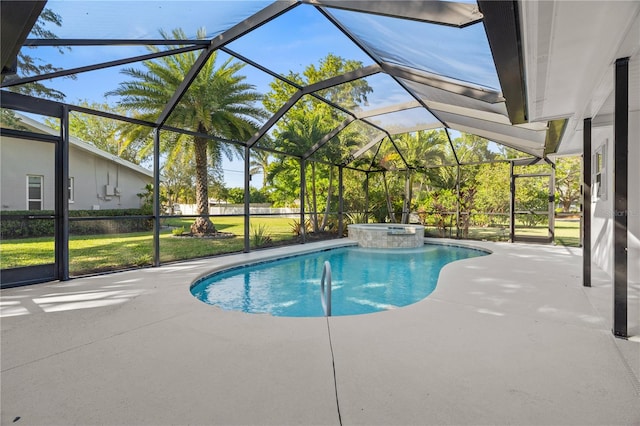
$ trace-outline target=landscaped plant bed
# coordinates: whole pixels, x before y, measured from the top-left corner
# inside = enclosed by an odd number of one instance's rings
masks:
[[[185,238],[191,238],[214,239],[224,239],[235,238],[236,236],[235,234],[227,232],[219,232],[207,234],[203,234],[185,233],[187,232],[179,234],[173,234],[174,237]]]

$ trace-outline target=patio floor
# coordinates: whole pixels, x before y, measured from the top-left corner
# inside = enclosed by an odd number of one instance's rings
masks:
[[[1,424],[34,425],[294,424],[363,424],[367,425],[444,424],[640,424],[640,341],[615,339],[611,333],[611,285],[604,272],[594,267],[592,289],[581,286],[581,250],[572,248],[518,244],[473,242],[468,244],[488,248],[494,254],[448,264],[442,271],[437,289],[425,300],[404,308],[366,315],[324,318],[284,318],[224,311],[194,299],[188,285],[201,274],[221,265],[344,243],[340,240],[216,258],[6,290],[2,290]],[[639,334],[640,302],[637,286],[630,286],[629,314],[632,334]]]

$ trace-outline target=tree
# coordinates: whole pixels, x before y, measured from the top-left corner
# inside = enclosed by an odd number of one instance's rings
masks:
[[[428,164],[432,165],[445,163],[447,159],[444,147],[448,142],[447,138],[443,130],[425,130],[415,132],[402,134],[394,140],[395,146],[389,143],[387,151],[382,157],[381,164],[391,164],[404,167],[403,159],[412,170],[404,175],[404,189],[398,193],[403,194],[401,223],[408,223],[409,219],[409,213],[412,207],[413,192],[415,179],[415,174],[414,170]],[[426,169],[428,170],[420,175],[424,176],[429,176],[435,173],[437,169]],[[392,204],[389,190],[387,193],[387,204],[390,208]],[[396,221],[393,212],[389,212],[389,216],[392,221]],[[422,187],[423,182],[419,182],[420,190]],[[384,178],[385,188],[387,188],[387,182]],[[397,147],[400,152],[397,151],[395,147]]]
[[[17,66],[23,76],[39,75],[54,72],[62,69],[50,64],[44,63],[39,58],[35,58],[22,49],[17,55]],[[31,30],[31,35],[37,38],[50,39],[54,39],[59,38],[51,30],[47,29],[47,25],[51,25],[61,27],[62,23],[62,17],[46,7],[40,15]],[[58,90],[47,87],[40,82],[33,82],[28,84],[13,86],[8,89],[11,91],[27,95],[46,98],[61,101],[65,99],[65,94]],[[70,49],[69,47],[59,47],[58,50],[61,54]],[[75,76],[69,76],[66,78],[75,78]],[[7,76],[6,81],[12,78]]]
[[[558,200],[564,213],[570,212],[572,205],[580,203],[581,195],[580,186],[582,161],[581,157],[563,157],[556,160],[556,190],[558,194]]]
[[[280,133],[277,138],[279,142],[280,147],[287,151],[303,148],[304,149],[309,148],[331,130],[327,125],[320,114],[315,114],[310,116],[302,116],[297,120],[288,122],[286,126],[280,129]],[[307,202],[310,204],[313,227],[313,232],[318,232],[319,228],[317,210],[316,166],[316,162],[311,162],[312,175],[311,176],[311,191],[307,191]]]
[[[344,117],[343,113],[309,96],[305,96],[294,105],[277,124],[272,133],[275,145],[279,150],[299,156],[303,155],[337,125]],[[311,177],[308,181],[312,188],[307,192],[307,203],[312,212],[313,231],[324,229],[327,223],[333,188],[333,168],[310,161]],[[304,87],[363,67],[360,61],[346,60],[330,53],[317,64],[309,64],[301,74],[290,72],[286,77]],[[332,87],[318,92],[324,98],[348,108],[357,109],[359,105],[367,102],[367,94],[372,91],[365,80],[357,80]],[[294,171],[299,174],[299,163],[281,156],[275,156],[277,164],[275,163],[268,174],[268,181],[276,184],[275,192],[284,190],[287,195],[273,194],[274,200],[285,198],[290,199],[292,194],[292,186],[300,178],[292,179]],[[274,113],[291,98],[296,89],[280,80],[274,80],[270,85],[271,91],[264,96],[263,104],[267,110]],[[357,142],[357,137],[346,130],[335,138],[342,143],[335,145],[337,149],[323,149],[324,160],[336,164],[348,148]],[[320,186],[326,187],[325,215],[321,226],[318,222],[317,210],[319,190]]]
[[[61,70],[61,68],[55,67],[51,64],[44,63],[39,59],[27,54],[22,48],[17,56],[17,67],[24,77],[43,74]],[[34,82],[26,84],[18,85],[9,87],[8,90],[26,95],[62,101],[65,97],[64,93],[46,86],[40,82]],[[46,29],[48,23],[58,27],[62,26],[62,18],[50,9],[45,7],[31,30],[31,35],[39,38],[54,39],[58,37],[50,30]],[[13,111],[5,109],[0,110],[0,122],[5,126],[19,130],[25,130],[27,129],[15,115]],[[70,49],[69,47],[59,47],[58,50],[61,54]],[[2,78],[7,82],[16,77],[10,75]],[[69,76],[65,77],[75,79],[75,76]]]
[[[127,136],[126,127],[122,122],[92,114],[78,113],[69,113],[69,123],[70,135],[78,138],[102,150],[135,164],[139,164],[148,158],[152,153],[152,141],[141,139],[129,140]],[[124,115],[122,108],[111,106],[105,103],[90,103],[86,101],[80,101],[80,106],[100,111],[115,112]],[[46,123],[53,128],[59,129],[59,120],[45,119]]]
[[[268,174],[272,156],[270,152],[263,150],[254,150],[251,152],[250,171],[250,175],[261,174],[263,175],[262,187],[263,191],[266,187],[267,183],[267,176]]]
[[[245,82],[246,77],[239,74],[244,65],[230,58],[221,64],[217,64],[217,52],[214,52],[199,73],[166,122],[173,126],[216,137],[239,140],[248,139],[258,128],[257,120],[265,117],[264,111],[254,104],[262,98],[253,86]],[[196,61],[197,55],[194,51],[143,62],[143,69],[129,68],[121,71],[132,80],[120,83],[120,87],[106,94],[120,96],[119,105],[133,111],[138,118],[152,121],[165,107]],[[205,137],[193,136],[189,137],[191,143],[186,144],[181,142],[184,138],[180,134],[171,146],[165,147],[170,158],[178,151],[187,149],[193,152],[195,164],[196,209],[199,216],[191,227],[191,232],[195,234],[207,234],[217,232],[208,215],[208,162],[218,165],[224,155],[230,159],[243,156],[241,147],[227,145]],[[161,30],[161,36],[166,39],[187,39],[182,29],[176,29],[170,35]],[[206,38],[206,30],[199,29],[196,38],[201,39]],[[152,46],[148,50],[156,53],[160,47]],[[178,46],[166,46],[165,49],[174,49]]]
[[[477,185],[476,205],[479,212],[489,214],[489,216],[484,218],[487,225],[498,224],[505,225],[509,219],[510,203],[510,192],[509,163],[494,163],[492,164],[484,164],[480,166],[476,179]]]

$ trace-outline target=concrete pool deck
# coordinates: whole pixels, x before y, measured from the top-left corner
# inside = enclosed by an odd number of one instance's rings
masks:
[[[271,424],[276,425],[339,424],[336,395],[342,424],[387,425],[444,424],[640,424],[640,341],[614,339],[611,333],[611,284],[605,274],[594,266],[592,289],[581,287],[581,249],[521,244],[471,242],[467,244],[492,250],[494,254],[451,263],[442,270],[437,289],[427,299],[404,308],[366,315],[324,318],[286,318],[223,311],[194,299],[188,285],[205,272],[228,263],[265,258],[344,243],[340,240],[186,262],[159,267],[2,290],[1,419],[2,425],[60,425]],[[630,286],[629,315],[632,333],[638,335],[639,304],[638,286]]]

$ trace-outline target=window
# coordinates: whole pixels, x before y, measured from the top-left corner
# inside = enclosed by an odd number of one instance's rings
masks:
[[[68,182],[68,201],[69,203],[73,203],[74,201],[74,179],[73,177],[69,177]]]
[[[42,210],[43,206],[43,176],[33,176],[29,175],[27,178],[27,210]]]
[[[596,151],[593,156],[592,171],[593,175],[592,180],[593,191],[592,189],[593,201],[602,200],[606,200],[607,196],[606,165],[606,161],[607,141],[605,141]]]

